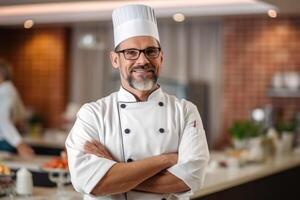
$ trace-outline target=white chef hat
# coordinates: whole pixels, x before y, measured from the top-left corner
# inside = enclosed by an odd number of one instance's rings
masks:
[[[113,25],[114,33],[114,46],[116,47],[123,41],[129,38],[137,36],[150,36],[154,37],[159,42],[159,37],[156,18],[154,11],[151,7],[144,5],[128,5],[126,6],[120,7],[114,10],[112,14]]]

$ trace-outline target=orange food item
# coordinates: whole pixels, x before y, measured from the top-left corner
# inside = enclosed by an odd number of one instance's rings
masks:
[[[44,169],[45,168],[56,169],[63,169],[67,170],[68,168],[68,163],[66,158],[56,157],[53,158],[49,161],[43,164]]]
[[[0,175],[11,175],[11,170],[8,166],[1,164],[0,165]]]

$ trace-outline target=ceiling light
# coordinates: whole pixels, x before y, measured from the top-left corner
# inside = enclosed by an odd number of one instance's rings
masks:
[[[26,20],[24,23],[24,27],[25,29],[29,29],[33,27],[34,23],[34,21],[32,20]]]
[[[77,44],[79,48],[83,49],[96,50],[105,50],[106,48],[106,47],[103,41],[101,41],[101,38],[96,36],[95,34],[91,33],[87,33],[83,35],[82,36]]]
[[[264,110],[260,108],[257,108],[253,110],[251,114],[252,114],[252,117],[254,121],[259,122],[263,121],[265,118],[265,114]]]
[[[181,13],[177,13],[173,15],[173,17],[174,21],[179,22],[183,22],[185,20],[185,16]]]
[[[274,18],[278,17],[277,16],[277,12],[275,10],[271,9],[267,11],[269,12],[268,13],[269,17]]]
[[[85,34],[81,39],[81,45],[85,47],[90,47],[88,48],[95,46],[96,42],[96,38],[95,37],[93,34]]]

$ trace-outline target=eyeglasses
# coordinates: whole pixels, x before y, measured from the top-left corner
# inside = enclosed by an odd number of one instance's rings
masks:
[[[148,48],[140,50],[141,49],[130,48],[132,49],[126,49],[118,51],[115,52],[118,53],[123,53],[125,59],[130,60],[134,60],[138,59],[142,51],[146,57],[146,58],[150,59],[154,59],[158,57],[160,53],[161,49],[162,48],[156,47],[148,47]]]

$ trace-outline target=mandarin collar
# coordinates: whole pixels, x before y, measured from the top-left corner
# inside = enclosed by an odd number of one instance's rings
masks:
[[[118,92],[118,101],[121,102],[137,102],[137,101],[134,95],[125,89],[121,86]],[[159,88],[158,88],[151,93],[148,97],[147,102],[155,101],[159,101],[163,96],[163,93],[161,88],[159,85]]]

